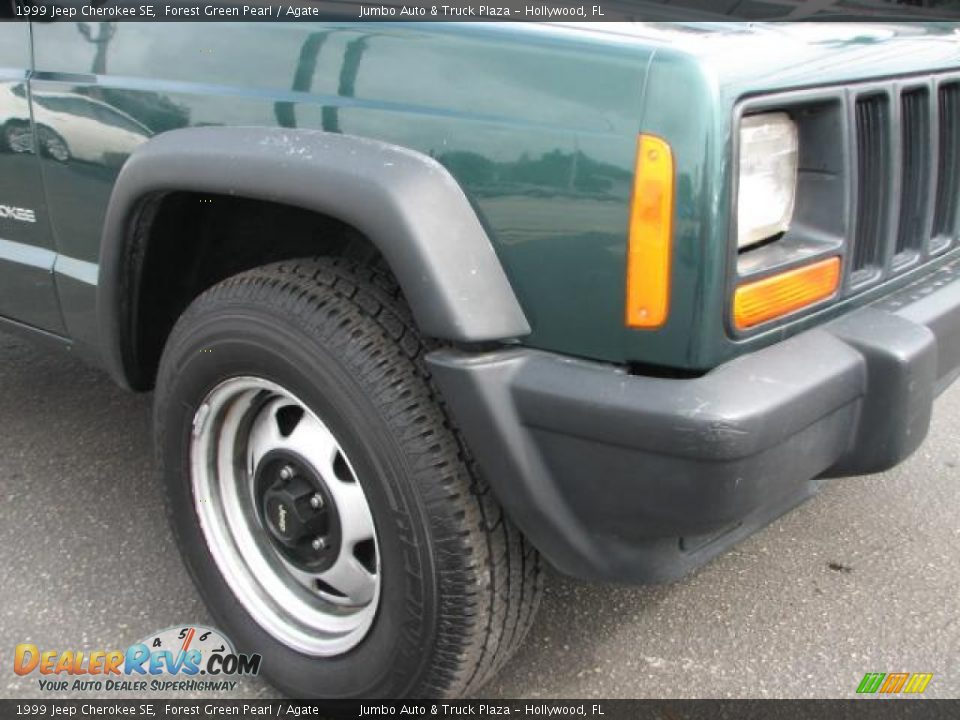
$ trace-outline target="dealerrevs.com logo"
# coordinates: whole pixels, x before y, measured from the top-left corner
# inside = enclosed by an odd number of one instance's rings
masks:
[[[182,626],[167,629],[150,635],[124,650],[41,650],[36,644],[24,643],[16,646],[14,656],[14,672],[21,676],[38,675],[38,686],[41,691],[70,691],[142,692],[147,690],[167,692],[186,691],[233,691],[239,682],[233,677],[258,675],[260,669],[261,654],[237,654],[230,640],[217,630],[200,626]]]

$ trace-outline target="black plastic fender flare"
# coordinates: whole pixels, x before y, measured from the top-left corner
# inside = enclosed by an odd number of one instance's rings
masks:
[[[144,198],[171,191],[208,192],[278,202],[323,213],[355,227],[369,238],[385,258],[396,277],[423,333],[440,339],[470,343],[507,339],[527,335],[531,329],[482,224],[458,183],[442,165],[422,153],[380,141],[314,130],[253,127],[199,127],[174,130],[158,135],[135,150],[120,170],[106,212],[101,246],[97,310],[106,367],[117,381],[129,387],[134,360],[131,337],[139,261],[144,257],[134,230]]]

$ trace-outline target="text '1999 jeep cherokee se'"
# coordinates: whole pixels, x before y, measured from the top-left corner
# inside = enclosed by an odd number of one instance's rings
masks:
[[[212,615],[242,650],[263,653],[262,671],[290,695],[333,698],[455,695],[475,691],[503,665],[530,627],[542,585],[541,556],[566,574],[604,581],[657,582],[687,573],[812,495],[821,479],[879,472],[905,459],[926,436],[933,401],[960,369],[960,39],[947,25],[459,25],[278,23],[250,25],[49,22],[0,25],[0,309],[3,327],[51,342],[102,366],[124,387],[155,391],[156,452],[181,553]]]

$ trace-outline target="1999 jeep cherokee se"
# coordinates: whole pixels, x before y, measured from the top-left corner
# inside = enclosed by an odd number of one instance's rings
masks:
[[[541,557],[566,573],[599,580],[655,582],[687,573],[812,495],[821,479],[884,471],[914,452],[927,431],[933,400],[960,369],[960,39],[945,25],[717,25],[635,26],[274,24],[239,26],[56,22],[0,25],[0,311],[3,326],[78,353],[133,390],[155,389],[156,452],[182,554],[215,619],[243,650],[263,653],[263,670],[290,695],[326,697],[455,695],[477,690],[519,646],[534,616],[541,587]]]

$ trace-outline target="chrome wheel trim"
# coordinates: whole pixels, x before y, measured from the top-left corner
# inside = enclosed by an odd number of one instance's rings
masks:
[[[191,479],[195,509],[210,553],[228,585],[252,618],[273,637],[297,651],[314,656],[340,655],[356,646],[368,633],[377,611],[381,587],[380,556],[372,513],[354,468],[334,436],[316,414],[290,392],[275,383],[255,377],[236,377],[222,382],[209,393],[194,415],[190,451]],[[275,451],[292,452],[307,462],[322,479],[339,513],[342,536],[335,561],[329,569],[315,575],[293,564],[275,548],[256,506],[255,473],[265,454]],[[279,426],[277,410],[294,407],[302,414],[286,435]],[[374,550],[365,565],[355,554],[361,542]]]

